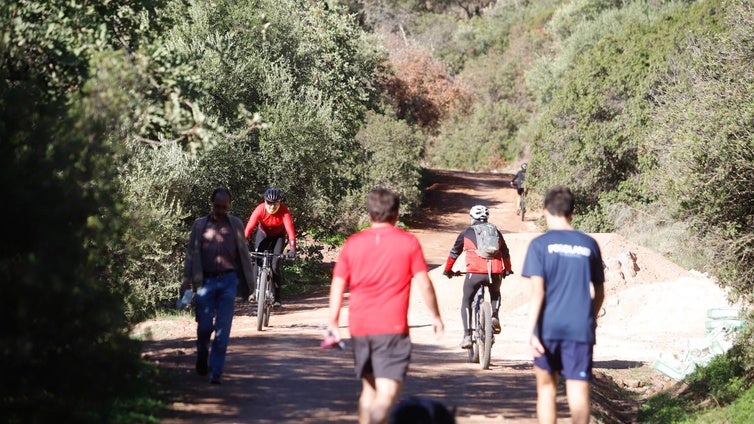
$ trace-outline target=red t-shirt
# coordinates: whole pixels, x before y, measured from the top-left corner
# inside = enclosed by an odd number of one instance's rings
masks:
[[[265,203],[261,203],[255,209],[250,216],[245,229],[244,234],[247,240],[258,224],[260,230],[267,236],[277,237],[286,233],[288,237],[289,241],[295,241],[296,237],[291,214],[287,206],[283,204],[280,205],[277,211],[273,214],[268,213],[265,207]]]
[[[349,331],[352,336],[361,336],[383,334],[408,334],[408,321],[407,317],[411,283],[412,277],[420,272],[428,270],[421,247],[416,237],[409,233],[393,226],[366,229],[349,237],[342,249],[333,272],[334,276],[344,278],[350,290],[349,305]]]

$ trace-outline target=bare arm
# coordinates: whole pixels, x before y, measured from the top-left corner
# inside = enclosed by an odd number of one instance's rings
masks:
[[[529,278],[531,285],[531,291],[529,309],[529,333],[530,339],[529,341],[532,353],[534,357],[540,357],[544,352],[544,348],[539,339],[535,334],[535,329],[540,315],[544,300],[545,295],[544,282],[544,278],[540,276],[532,276]]]
[[[330,314],[330,318],[328,326],[328,330],[335,336],[337,340],[341,340],[338,329],[339,325],[339,318],[346,286],[346,280],[343,278],[334,276],[331,283],[329,304]]]
[[[283,217],[283,221],[285,230],[288,237],[289,245],[291,249],[296,249],[296,235],[292,217],[289,211]]]
[[[440,335],[444,333],[444,324],[441,318],[434,288],[427,271],[421,271],[414,275],[414,283],[418,288],[434,319],[433,326],[435,334]]]
[[[599,315],[604,299],[605,295],[604,288],[604,284],[598,285],[593,285],[594,293],[593,302],[592,300],[593,306],[593,313],[596,320]]]

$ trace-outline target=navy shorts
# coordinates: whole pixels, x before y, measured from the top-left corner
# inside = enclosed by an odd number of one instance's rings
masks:
[[[538,358],[534,358],[534,364],[538,367],[552,374],[558,372],[568,380],[575,380],[590,381],[592,374],[593,344],[589,343],[576,342],[567,340],[542,340],[542,343],[545,348],[545,354]]]
[[[356,377],[363,378],[370,374],[377,378],[386,378],[402,382],[407,372],[412,349],[411,342],[408,334],[382,334],[380,335],[362,336],[352,337]]]

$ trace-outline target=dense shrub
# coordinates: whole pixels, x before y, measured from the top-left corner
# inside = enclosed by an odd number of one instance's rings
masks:
[[[734,298],[754,303],[754,277],[749,270],[754,266],[754,183],[754,99],[751,88],[754,84],[751,68],[754,39],[754,9],[748,1],[727,1],[701,9],[710,13],[725,10],[725,21],[720,25],[725,31],[717,31],[689,40],[683,47],[683,53],[673,63],[667,77],[657,89],[655,115],[650,136],[658,151],[660,167],[651,176],[656,191],[664,193],[662,199],[677,220],[689,223],[709,260],[705,265],[706,269],[717,275],[723,285],[730,288]],[[693,15],[697,22],[708,23],[711,18],[703,13]],[[750,348],[745,351],[754,364],[754,349]]]
[[[433,138],[433,143],[430,148],[429,157],[434,166],[483,171],[499,169],[505,166],[507,162],[515,158],[517,153],[513,140],[520,126],[525,122],[527,117],[525,113],[506,102],[502,101],[497,103],[489,102],[482,103],[478,102],[468,114],[460,114],[456,115],[444,125],[439,135]]]
[[[400,215],[409,213],[418,207],[421,199],[421,193],[419,185],[421,177],[420,160],[423,153],[424,135],[419,129],[413,128],[401,121],[397,121],[384,115],[371,113],[361,131],[357,134],[356,139],[364,150],[365,156],[360,165],[361,171],[365,180],[362,190],[352,207],[363,214],[366,192],[372,188],[380,186],[393,190],[399,194],[401,202]],[[347,223],[352,225],[354,221]]]
[[[103,82],[108,80],[108,72],[129,67],[123,48],[137,49],[139,32],[154,29],[140,19],[152,13],[138,4],[126,5],[28,1],[2,4],[0,18],[4,41],[0,42],[0,179],[9,208],[3,208],[3,221],[7,223],[0,246],[0,279],[7,308],[3,308],[0,359],[3,365],[0,405],[4,422],[107,422],[118,399],[129,398],[141,374],[138,344],[130,339],[122,300],[127,291],[122,283],[123,266],[113,254],[130,223],[119,188],[118,171],[128,155],[120,141],[123,108],[132,100],[128,92],[137,78],[123,79],[122,92]]]

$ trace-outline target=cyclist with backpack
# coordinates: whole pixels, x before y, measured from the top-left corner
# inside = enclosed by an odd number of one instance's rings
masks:
[[[492,316],[493,332],[497,334],[501,329],[498,313],[501,303],[500,287],[503,279],[507,276],[513,274],[511,264],[509,250],[502,235],[494,224],[488,222],[489,214],[489,209],[481,204],[470,208],[471,226],[459,234],[451,250],[442,274],[451,279],[454,275],[452,268],[460,253],[466,252],[466,274],[464,282],[461,311],[464,335],[461,345],[462,350],[472,348],[471,327],[471,322],[473,315],[472,306],[476,292],[482,284],[488,284],[493,311]]]
[[[291,214],[287,206],[283,203],[284,197],[278,188],[268,188],[264,195],[264,201],[254,209],[246,225],[244,233],[248,240],[255,228],[256,232],[253,245],[256,252],[271,251],[277,255],[282,254],[287,237],[289,247],[288,258],[296,257],[296,236]],[[280,258],[276,257],[272,262],[273,281],[275,282],[273,307],[281,307],[281,283],[282,285]],[[249,301],[255,301],[254,295],[256,288],[256,277],[258,270],[258,265],[254,270],[254,276]]]

